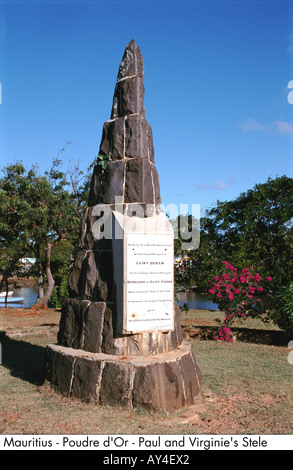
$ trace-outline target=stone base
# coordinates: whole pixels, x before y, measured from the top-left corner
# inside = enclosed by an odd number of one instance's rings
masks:
[[[58,345],[48,345],[46,352],[46,379],[62,394],[89,402],[93,401],[97,404],[113,406],[117,405],[131,408],[140,407],[150,410],[168,412],[184,406],[191,406],[194,402],[194,397],[200,392],[200,371],[197,365],[189,343],[183,342],[177,350],[155,356],[117,356],[100,353],[92,353],[82,350],[78,350]]]
[[[94,353],[103,353],[108,355],[129,356],[154,356],[167,353],[177,349],[183,341],[180,310],[174,301],[174,330],[166,332],[158,331],[138,333],[139,334],[117,334],[115,330],[115,309],[113,314],[113,312],[106,302],[93,302],[76,298],[68,298],[63,305],[62,310],[59,330],[57,340],[59,345],[76,350],[80,349]]]

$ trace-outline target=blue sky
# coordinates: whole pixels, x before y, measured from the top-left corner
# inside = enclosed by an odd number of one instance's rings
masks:
[[[145,66],[145,99],[146,117],[153,129],[156,164],[160,178],[162,202],[168,205],[200,204],[202,211],[217,201],[230,200],[259,183],[283,174],[293,178],[293,105],[288,102],[288,84],[293,78],[293,1],[166,1],[118,1],[0,1],[0,78],[2,93],[0,109],[0,167],[21,160],[28,168],[37,162],[42,172],[48,168],[66,142],[70,142],[63,156],[66,165],[70,159],[85,170],[98,154],[103,123],[110,118],[113,93],[120,61],[127,43],[134,38],[141,50]]]

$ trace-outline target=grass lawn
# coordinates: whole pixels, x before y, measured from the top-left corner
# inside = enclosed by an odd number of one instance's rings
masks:
[[[0,309],[0,340],[2,352],[2,364],[0,368],[0,434],[186,434],[293,434],[293,366],[288,361],[288,355],[290,351],[282,341],[262,341],[262,333],[257,337],[256,333],[265,331],[272,337],[280,333],[271,326],[255,323],[243,323],[239,328],[252,331],[254,336],[239,336],[238,340],[232,343],[222,343],[203,339],[207,337],[206,328],[211,329],[216,326],[215,317],[219,317],[220,312],[202,311],[191,311],[187,314],[182,314],[183,330],[190,334],[189,338],[202,374],[202,390],[192,407],[178,410],[172,414],[150,413],[140,409],[131,410],[118,408],[96,406],[61,396],[42,380],[44,354],[46,345],[56,342],[60,316],[60,312],[48,309],[43,311]]]

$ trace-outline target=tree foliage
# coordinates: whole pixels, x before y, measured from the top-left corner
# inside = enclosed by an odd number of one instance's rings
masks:
[[[266,183],[256,185],[253,189],[247,191],[234,200],[226,202],[218,201],[216,205],[207,211],[200,222],[200,245],[198,249],[188,254],[193,263],[189,263],[189,269],[185,277],[189,279],[189,284],[195,284],[202,290],[206,289],[208,279],[217,274],[221,267],[221,261],[226,260],[239,266],[254,266],[262,276],[269,276],[273,274],[275,289],[288,283],[293,280],[293,179],[284,176],[274,179],[269,178]]]
[[[208,212],[210,231],[214,239],[214,245],[218,246],[226,255],[225,259],[231,262],[237,260],[239,265],[249,264],[256,267],[264,275],[270,275],[274,272],[274,281],[276,285],[286,285],[293,277],[293,256],[292,233],[293,209],[293,179],[284,176],[273,179],[269,178],[266,183],[256,185],[253,189],[241,194],[235,201],[220,203]]]
[[[73,243],[77,239],[84,202],[87,183],[82,182],[82,173],[76,168],[66,174],[61,169],[62,163],[60,159],[55,159],[50,170],[46,171],[44,175],[40,175],[38,167],[34,165],[28,172],[21,162],[9,166],[3,169],[0,181],[0,220],[1,236],[0,241],[4,257],[10,252],[10,259],[18,260],[25,255],[34,255],[37,261],[39,293],[39,301],[41,305],[46,304],[52,292],[55,283],[51,269],[51,257],[52,251],[62,240],[69,239]],[[43,271],[45,271],[47,288],[44,295],[43,291]],[[6,275],[11,275],[13,268],[6,270],[10,263],[6,263],[6,267],[2,266]]]
[[[270,309],[267,313],[268,315],[268,319],[272,321],[280,327],[285,333],[288,339],[291,340],[293,336],[293,281],[289,285],[283,286],[278,289],[270,305]]]

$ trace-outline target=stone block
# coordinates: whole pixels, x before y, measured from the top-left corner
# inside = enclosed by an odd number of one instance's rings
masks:
[[[104,326],[104,316],[106,308],[106,304],[103,302],[90,302],[89,306],[85,313],[84,318],[83,339],[82,350],[98,353],[102,351],[103,332]]]
[[[93,210],[94,206],[89,206],[85,211],[83,216],[80,233],[78,246],[80,251],[93,250],[98,250],[98,241],[94,237],[93,231],[93,227],[98,218],[98,217],[93,215]]]
[[[81,357],[77,357],[74,366],[72,385],[70,392],[71,396],[80,399],[85,402],[97,402],[98,399],[97,394],[97,386],[101,372],[103,364],[101,361],[91,361],[85,358]]]
[[[101,197],[100,202],[107,204],[115,204],[115,196],[120,197],[124,196],[123,195],[124,175],[125,161],[114,161],[109,163],[103,175],[101,190]]]
[[[69,293],[71,297],[80,297],[85,300],[100,301],[110,300],[112,294],[111,271],[112,256],[111,252],[100,252],[98,249],[98,245],[90,234],[87,234],[92,244],[93,250],[82,250],[77,253],[73,269],[69,277]],[[104,260],[108,261],[106,265],[103,262]]]
[[[171,351],[175,349],[180,346],[180,345],[183,341],[183,337],[181,325],[181,313],[179,308],[176,303],[175,301],[174,304],[174,330],[172,331],[166,336],[167,348],[168,351]]]
[[[144,115],[145,111],[144,106],[144,86],[143,81],[139,76],[135,76],[121,81],[117,81],[114,93],[112,112],[111,115],[111,119],[137,113]]]
[[[156,207],[160,205],[161,203],[160,187],[159,180],[159,176],[156,168],[153,164],[152,169],[152,173],[154,192],[154,203]]]
[[[124,199],[125,203],[137,202],[141,203],[150,204],[154,204],[154,192],[152,176],[152,164],[148,160],[139,158],[134,158],[127,161],[126,168],[125,193]]]
[[[102,375],[101,385],[99,393],[99,400],[101,405],[108,405],[113,406],[120,405],[126,407],[132,406],[132,396],[133,368],[130,363],[126,366],[122,362],[114,361],[109,361],[105,363]]]
[[[154,332],[147,332],[138,334],[134,334],[127,336],[127,351],[130,356],[154,356],[168,351],[166,345],[165,338],[171,333]]]
[[[103,251],[99,253],[99,278],[97,283],[96,298],[97,301],[104,300],[111,301],[113,297],[113,255],[111,251]]]
[[[184,385],[184,389],[185,401],[190,404],[193,403],[195,397],[199,392],[201,388],[201,373],[199,368],[196,362],[195,357],[191,350],[189,355],[184,355],[181,359],[180,365],[181,369],[182,382]]]
[[[131,76],[136,75],[140,77],[144,77],[144,64],[142,56],[138,46],[134,40],[131,40],[127,46],[124,52],[119,68],[117,79],[118,80]]]
[[[137,370],[134,380],[133,395],[133,407],[142,407],[150,410],[154,410],[158,411],[163,410],[168,412],[173,409],[178,409],[186,404],[182,379],[180,363],[179,365],[177,361],[164,361],[142,367]]]
[[[99,165],[95,165],[92,176],[89,194],[88,204],[89,206],[93,206],[99,203],[100,201],[101,177],[102,179],[102,167]]]
[[[101,144],[99,153],[105,155],[109,155],[111,160],[120,160],[124,158],[124,147],[125,125],[125,117],[121,117],[104,123]]]
[[[154,151],[152,135],[152,131],[151,127],[144,117],[140,115],[132,115],[128,116],[125,122],[125,157],[142,158],[146,158],[153,162],[154,162]]]
[[[94,296],[96,285],[98,280],[99,274],[96,257],[99,256],[94,252],[90,251],[87,253],[86,260],[86,265],[85,270],[86,274],[84,277],[84,288],[82,292],[81,293],[82,296],[87,299],[94,300]]]
[[[59,392],[76,397],[84,401],[93,401],[98,404],[114,406],[118,405],[126,407],[140,407],[153,411],[171,412],[176,409],[194,404],[194,397],[200,392],[200,371],[196,365],[189,343],[183,343],[179,348],[172,352],[151,357],[144,358],[140,356],[132,357],[125,356],[121,357],[107,354],[97,354],[68,348],[58,345],[48,345],[46,353],[46,377]]]
[[[114,341],[113,322],[113,314],[110,308],[107,308],[104,315],[104,325],[103,332],[102,351],[103,353],[111,355],[111,354],[115,354],[116,350],[115,349]]]
[[[82,291],[84,280],[85,266],[87,262],[86,259],[87,252],[82,250],[78,252],[75,258],[74,265],[70,275],[68,284],[69,292],[70,297],[74,297],[79,296],[81,291]]]
[[[139,368],[136,373],[134,378],[133,399],[133,407],[141,407],[149,410],[154,409],[159,409],[161,403],[160,397],[158,394],[162,381],[160,375],[160,371],[159,364],[157,363],[153,365],[148,365],[144,367]]]
[[[82,344],[82,340],[83,326],[85,313],[88,307],[90,302],[86,300],[82,301],[78,299],[74,298],[68,298],[65,302],[62,308],[60,321],[60,325],[57,337],[58,343],[64,346],[79,349]]]
[[[65,395],[69,395],[70,391],[71,382],[73,367],[75,360],[75,356],[68,354],[62,354],[57,350],[53,348],[47,347],[46,351],[45,360],[45,364],[46,378],[56,390],[60,393]]]
[[[60,345],[73,348],[80,349],[91,352],[102,352],[104,338],[112,333],[112,343],[113,339],[112,325],[109,325],[110,333],[107,329],[108,326],[107,321],[109,314],[109,312],[105,323],[106,303],[104,302],[91,302],[87,300],[76,299],[67,299],[62,308],[60,323],[60,326],[57,338]]]

